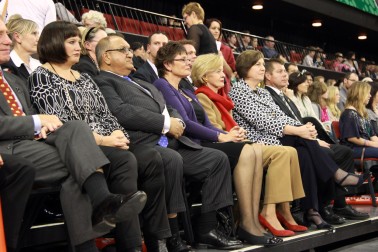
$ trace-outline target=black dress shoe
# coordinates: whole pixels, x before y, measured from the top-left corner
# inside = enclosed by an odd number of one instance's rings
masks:
[[[181,238],[179,234],[175,234],[171,236],[173,237],[168,238],[166,244],[167,248],[169,252],[185,252],[192,251],[190,246],[186,245],[186,244]]]
[[[145,238],[144,242],[146,246],[147,250],[147,251],[156,252],[168,252],[167,245],[166,247],[166,242],[163,238],[163,240],[146,240]]]
[[[266,234],[265,234],[262,236],[257,236],[250,233],[244,230],[243,228],[239,227],[237,232],[238,234],[238,238],[252,245],[263,245],[267,247],[274,246],[279,244],[283,242],[283,240],[274,236],[270,237],[270,235]]]
[[[197,234],[196,237],[197,245],[209,248],[220,249],[220,250],[237,249],[242,248],[243,246],[242,242],[239,240],[233,239],[227,236],[217,229],[214,229],[205,234]]]
[[[116,223],[125,221],[129,218],[135,217],[143,208],[146,202],[147,196],[143,191],[138,191],[130,196],[128,196],[117,194],[112,194],[107,198],[93,211],[92,216],[92,225],[94,230],[98,232],[108,231],[109,229],[115,227]]]
[[[345,218],[342,217],[334,213],[332,209],[329,207],[325,207],[320,213],[321,217],[327,222],[332,225],[338,225],[343,224],[346,222]]]
[[[335,208],[334,206],[333,210],[335,213],[347,219],[352,220],[364,220],[369,218],[370,217],[368,213],[366,213],[360,212],[356,210],[349,205],[347,205],[343,208]]]

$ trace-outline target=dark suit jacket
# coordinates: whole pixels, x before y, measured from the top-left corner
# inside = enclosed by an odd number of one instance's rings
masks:
[[[133,78],[136,78],[147,82],[152,84],[153,82],[159,78],[154,71],[148,62],[146,61],[142,66],[138,68],[136,72],[133,74],[132,75]]]
[[[13,74],[19,76],[24,82],[26,86],[27,84],[27,80],[30,75],[28,71],[24,65],[23,64],[19,67],[17,67],[14,63],[12,59],[11,58],[8,62],[1,65],[1,68],[5,71],[13,73]]]
[[[185,89],[189,90],[194,93],[195,93],[195,90],[192,83],[186,78],[182,78],[180,82],[179,81],[179,86],[181,89]]]
[[[299,119],[299,120],[302,124],[303,122],[300,112],[297,108],[295,104],[286,96],[284,94],[285,99],[289,105],[291,109],[294,113],[296,115],[293,115],[293,114],[287,106],[279,95],[273,89],[268,86],[265,86],[266,90],[270,93],[274,101],[286,115],[294,119]]]
[[[72,67],[72,69],[79,71],[81,73],[85,73],[89,74],[92,78],[100,73],[99,72],[99,71],[94,63],[89,56],[85,55],[81,55],[80,58],[79,62]]]
[[[119,76],[105,71],[100,71],[100,74],[94,79],[101,90],[111,111],[115,115],[119,122],[128,132],[133,144],[146,144],[154,147],[158,142],[161,136],[164,123],[164,116],[162,115],[165,105],[165,101],[161,93],[151,84],[139,79],[133,78],[142,88]],[[178,140],[183,144],[189,147],[197,149],[202,148],[186,137],[182,136]],[[169,147],[177,148],[177,141],[173,138],[168,137],[169,141]],[[177,111],[167,108],[171,117],[181,118]],[[149,91],[148,94],[143,88]]]
[[[17,117],[13,116],[13,114],[2,92],[0,92],[0,153],[12,154],[13,146],[13,142],[26,139],[34,139],[34,122],[32,116]],[[26,115],[31,115],[35,113],[30,101],[29,93],[24,82],[21,78],[10,73],[4,71],[4,76],[8,83],[11,87],[16,95],[22,106],[22,108]]]
[[[315,127],[318,133],[318,138],[328,143],[333,144],[335,143],[333,139],[330,138],[330,137],[316,118],[310,117],[306,117],[302,118],[300,112],[294,103],[288,97],[284,95],[285,99],[289,105],[292,111],[294,112],[295,116],[293,114],[287,106],[282,99],[273,89],[268,86],[265,86],[266,90],[270,93],[274,101],[286,115],[294,119],[299,119],[300,122],[304,124],[308,122],[311,122]]]

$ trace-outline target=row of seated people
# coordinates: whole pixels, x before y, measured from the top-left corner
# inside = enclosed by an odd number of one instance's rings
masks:
[[[71,240],[79,251],[95,251],[92,239],[116,226],[117,251],[128,251],[139,249],[141,238],[139,221],[135,216],[145,206],[140,216],[143,221],[143,233],[149,251],[164,250],[165,245],[163,239],[168,238],[167,245],[170,251],[186,251],[191,249],[181,242],[178,232],[177,213],[185,211],[181,191],[183,178],[203,182],[201,214],[195,226],[197,242],[224,249],[241,248],[241,242],[223,234],[217,228],[216,211],[232,204],[231,172],[239,202],[241,214],[239,237],[251,244],[275,245],[283,240],[265,232],[260,223],[268,227],[277,236],[294,235],[292,231],[284,229],[278,222],[275,205],[279,204],[277,215],[287,228],[296,231],[305,231],[305,227],[297,225],[290,213],[289,202],[295,199],[302,198],[307,221],[315,222],[318,228],[330,228],[329,224],[323,221],[317,211],[327,202],[326,198],[319,203],[318,198],[327,195],[315,184],[326,183],[331,187],[362,184],[363,178],[344,171],[338,167],[353,171],[348,164],[335,164],[336,155],[330,148],[327,155],[313,139],[317,133],[312,124],[303,125],[281,113],[272,126],[267,128],[261,124],[274,121],[253,115],[248,122],[257,126],[241,128],[230,118],[223,119],[228,128],[220,129],[211,125],[206,114],[197,103],[196,97],[185,88],[180,88],[180,82],[187,87],[195,52],[193,45],[189,46],[193,52],[188,52],[181,43],[169,42],[167,37],[161,33],[150,35],[148,47],[149,60],[130,78],[130,74],[133,69],[131,51],[127,42],[119,36],[103,37],[94,48],[88,50],[96,53],[85,62],[95,69],[94,81],[85,71],[79,72],[72,69],[75,63],[80,70],[81,45],[86,46],[76,26],[67,22],[53,22],[45,27],[38,42],[39,61],[44,65],[35,68],[28,79],[32,104],[28,102],[28,90],[22,80],[4,71],[3,85],[8,84],[12,90],[2,90],[3,110],[1,118],[3,125],[10,125],[1,132],[2,146],[9,146],[13,154],[20,155],[37,164],[35,183],[50,183],[63,180],[61,200]],[[248,51],[240,58],[239,85],[251,80],[260,82],[264,77],[263,59],[261,54],[248,55]],[[8,63],[11,42],[7,36],[5,26],[1,21],[3,54],[0,63]],[[263,212],[259,215],[259,203],[263,167],[268,164]],[[363,218],[369,217],[347,207],[344,205],[335,209]],[[219,74],[218,84],[223,81],[221,64],[217,64],[217,71],[206,72]],[[141,77],[153,76],[155,80],[145,82],[138,80],[138,72]],[[209,76],[194,76],[203,83],[208,83]],[[294,147],[300,154],[298,162],[295,150],[290,147],[270,146],[282,144]],[[32,141],[36,131],[42,136],[42,141]],[[248,76],[256,65],[259,69],[254,77]],[[22,116],[35,114],[31,105],[38,108],[40,115]],[[220,145],[213,142],[234,142]],[[241,112],[251,112],[242,107]],[[143,73],[149,67],[153,71]],[[238,104],[235,96],[235,112]],[[266,111],[265,115],[272,115],[271,111]],[[267,145],[261,146],[255,142],[261,142]],[[247,138],[252,142],[241,142]],[[242,99],[240,106],[248,99]],[[163,95],[153,86],[153,82]],[[224,60],[218,57],[218,63]],[[198,64],[206,67],[210,64]]]

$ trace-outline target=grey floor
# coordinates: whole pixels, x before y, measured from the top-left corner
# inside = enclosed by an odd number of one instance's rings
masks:
[[[325,252],[323,251],[340,252],[349,251],[364,252],[369,252],[371,251],[378,252],[378,232],[376,232],[361,236],[356,235],[357,237],[336,243],[337,244],[330,244],[323,247],[317,248],[310,251]],[[50,252],[52,251],[57,252],[67,252],[67,247],[63,244],[55,244],[57,245],[50,244],[49,246],[45,246],[37,248],[26,248],[22,249],[22,252]],[[359,211],[364,212],[369,212],[370,216],[376,218],[378,215],[378,208],[373,207],[364,205],[365,206],[352,206]],[[259,246],[250,246],[246,245],[243,249],[238,251],[252,251]],[[203,249],[198,249],[194,251],[201,252],[215,252],[221,250]],[[349,221],[344,225],[351,225],[355,221]],[[284,238],[287,239],[297,239],[294,235],[292,238]],[[304,234],[305,236],[309,235],[310,237],[312,232],[307,233],[309,234]],[[300,239],[300,236],[296,237]]]

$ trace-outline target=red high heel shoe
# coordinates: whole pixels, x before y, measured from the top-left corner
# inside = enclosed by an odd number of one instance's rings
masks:
[[[259,217],[259,221],[262,226],[270,231],[274,236],[283,237],[292,236],[296,234],[293,231],[289,230],[278,230],[273,227],[260,213]]]
[[[289,230],[296,232],[300,232],[307,231],[308,229],[307,227],[300,225],[295,225],[291,224],[287,221],[286,220],[280,213],[276,212],[277,217],[281,224],[283,224],[283,226]]]

